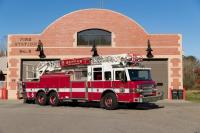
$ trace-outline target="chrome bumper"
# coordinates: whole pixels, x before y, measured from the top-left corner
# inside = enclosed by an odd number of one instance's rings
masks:
[[[162,100],[163,98],[163,96],[161,95],[159,96],[151,96],[147,97],[139,98],[139,102],[155,102],[159,100]]]

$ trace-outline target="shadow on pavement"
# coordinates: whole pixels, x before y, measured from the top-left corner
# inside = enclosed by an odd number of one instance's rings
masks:
[[[157,109],[164,108],[164,106],[161,106],[154,103],[141,103],[137,104],[119,104],[118,110],[119,109],[127,109],[132,110],[130,109],[139,110],[148,110]],[[98,102],[89,102],[87,103],[62,103],[61,106],[72,107],[76,107],[91,108],[100,108],[100,106]]]

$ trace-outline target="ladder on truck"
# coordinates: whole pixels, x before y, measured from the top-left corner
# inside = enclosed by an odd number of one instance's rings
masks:
[[[43,61],[41,62],[37,65],[35,75],[35,79],[39,79],[41,75],[42,76],[44,73],[48,72],[57,71],[61,70],[60,63],[60,61]]]
[[[48,72],[59,71],[63,69],[64,68],[81,66],[94,65],[106,64],[113,65],[119,65],[128,66],[132,65],[134,66],[143,61],[142,56],[137,55],[133,54],[119,54],[117,55],[108,55],[92,57],[78,58],[65,59],[57,61],[43,61],[41,62],[37,65],[34,79],[39,79],[44,73]]]

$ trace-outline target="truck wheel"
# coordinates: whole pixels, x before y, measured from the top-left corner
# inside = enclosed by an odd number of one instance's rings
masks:
[[[56,92],[52,92],[51,94],[50,92],[49,99],[49,104],[52,106],[58,106],[60,103],[58,96]]]
[[[104,108],[108,110],[113,110],[117,108],[118,106],[118,104],[116,96],[114,93],[106,93],[103,97],[102,101],[103,103],[102,104],[104,105],[101,105],[101,108],[103,106]]]
[[[46,105],[47,103],[47,97],[45,93],[43,92],[39,92],[37,95],[36,99],[36,103],[40,105]]]

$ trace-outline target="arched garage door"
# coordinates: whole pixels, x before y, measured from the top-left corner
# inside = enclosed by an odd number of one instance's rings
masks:
[[[158,89],[162,89],[164,92],[164,98],[167,99],[168,97],[168,60],[166,59],[144,59],[143,64],[146,68],[147,67],[151,68],[152,79],[155,80],[158,85],[157,87]]]

